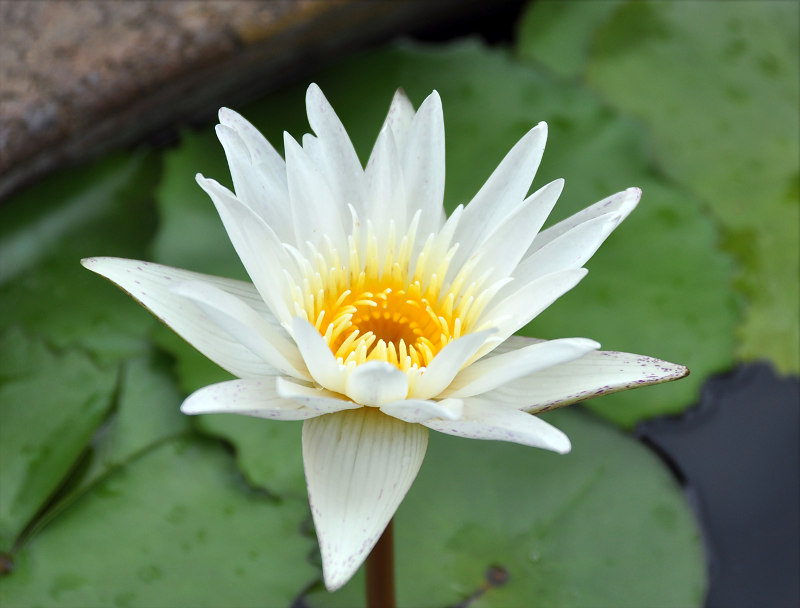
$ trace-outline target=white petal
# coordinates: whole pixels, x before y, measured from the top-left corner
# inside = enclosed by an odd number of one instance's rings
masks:
[[[461,246],[453,261],[456,266],[460,266],[507,215],[514,208],[525,198],[543,154],[547,133],[546,123],[540,123],[536,127],[527,133],[509,152],[465,209],[464,215],[459,225],[455,239]]]
[[[325,585],[331,592],[346,583],[364,561],[374,546],[416,477],[427,447],[427,429],[419,425],[411,425],[386,415],[374,408],[367,407],[308,420],[303,426],[303,456],[310,503],[321,552]]]
[[[366,219],[371,222],[376,231],[377,242],[383,244],[387,243],[389,234],[389,225],[392,220],[396,228],[403,230],[407,223],[406,208],[406,196],[402,172],[391,129],[386,127],[380,133],[365,173],[367,189],[367,212]]]
[[[321,415],[324,413],[301,405],[293,401],[281,397],[276,393],[275,379],[266,380],[244,379],[214,384],[203,388],[190,395],[181,406],[181,411],[189,415],[216,413],[237,414],[276,420],[303,420]]]
[[[576,226],[535,251],[521,262],[512,275],[516,281],[526,283],[548,274],[572,268],[580,268],[586,263],[619,223],[619,216],[614,214],[607,214],[584,222]],[[505,286],[507,291],[511,286]]]
[[[424,400],[437,396],[449,385],[458,372],[495,331],[494,329],[488,329],[463,336],[449,343],[435,356],[431,362],[417,378],[410,392],[413,399]]]
[[[179,281],[172,288],[173,292],[190,300],[200,307],[211,320],[226,331],[235,339],[260,357],[271,366],[290,376],[308,380],[310,376],[306,368],[297,346],[246,304],[238,298],[202,281]]]
[[[689,373],[686,367],[642,355],[610,351],[590,352],[576,360],[519,378],[483,395],[483,398],[531,411],[545,411],[602,395],[633,388],[675,380],[685,376]]]
[[[357,403],[368,406],[375,406],[379,407],[387,403],[404,399],[408,393],[408,378],[406,374],[392,364],[381,361],[370,361],[357,366],[349,374],[346,384],[346,393],[348,397]]]
[[[277,393],[282,397],[297,403],[321,414],[326,414],[363,407],[349,400],[343,399],[336,393],[320,388],[306,386],[278,377],[276,381]]]
[[[272,164],[257,164],[242,136],[235,128],[220,123],[216,128],[217,135],[224,148],[230,169],[237,198],[269,225],[283,241],[294,237],[283,159],[280,159],[281,175],[276,175]]]
[[[258,356],[237,341],[231,338],[230,334],[211,321],[203,311],[183,297],[172,292],[171,287],[178,281],[190,279],[210,282],[224,289],[229,285],[239,289],[243,283],[146,262],[116,258],[86,258],[81,263],[88,269],[107,278],[121,287],[199,351],[220,366],[238,377],[255,378],[271,376],[278,373]]]
[[[315,327],[300,317],[295,317],[292,321],[292,335],[311,375],[317,383],[326,388],[337,393],[345,394],[346,371],[344,367],[339,365],[328,345]]]
[[[422,210],[419,225],[427,229],[438,229],[444,222],[445,218],[443,204],[445,181],[445,150],[444,127],[441,99],[435,90],[423,102],[413,119],[403,150],[403,176],[405,181],[408,206],[407,216],[411,218],[418,209]]]
[[[586,269],[575,269],[550,274],[530,282],[520,287],[481,315],[481,322],[497,328],[499,337],[504,339],[529,322],[544,310],[559,297],[574,287],[587,273]]]
[[[522,349],[479,360],[461,371],[455,378],[444,394],[448,396],[462,398],[484,393],[525,375],[577,359],[590,352],[599,348],[600,344],[592,340],[581,338],[567,338],[531,344]]]
[[[307,153],[288,133],[284,133],[288,185],[291,202],[292,217],[294,225],[296,242],[300,246],[307,241],[323,251],[323,243],[327,237],[338,250],[341,256],[347,250],[342,219],[346,211],[347,201],[334,193],[326,178],[311,160]]]
[[[637,188],[631,188],[607,197],[543,231],[535,238],[528,255],[541,248],[554,239],[576,226],[593,218],[612,213],[619,216],[618,223],[625,219],[636,206],[641,198],[641,190]]]
[[[227,189],[214,180],[205,178],[198,173],[196,181],[211,198],[222,220],[228,235],[250,277],[264,300],[279,319],[286,320],[290,317],[283,292],[285,283],[284,270],[292,267],[292,263],[276,234],[262,219],[243,204]]]
[[[493,277],[499,279],[509,276],[519,263],[525,253],[555,204],[563,188],[564,180],[558,179],[545,186],[520,203],[493,231],[477,249],[474,255],[479,260],[474,269],[475,276],[481,276],[484,272],[491,271]]]
[[[413,106],[402,88],[396,91],[394,95],[383,126],[389,126],[393,133],[398,152],[402,155],[415,114]]]
[[[424,400],[413,400],[404,400],[386,404],[380,408],[382,412],[408,423],[421,423],[433,419],[456,420],[461,417],[463,409],[463,401],[459,399],[445,399],[440,401]]]
[[[551,450],[562,454],[570,451],[571,447],[568,437],[562,432],[537,416],[501,405],[497,405],[481,399],[464,400],[464,408],[461,420],[452,421],[440,420],[433,420],[422,423],[427,427],[440,432],[465,438],[507,441],[533,447]]]
[[[318,137],[321,153],[325,160],[324,164],[319,165],[337,199],[345,209],[348,204],[352,204],[360,216],[363,212],[363,169],[344,127],[320,89],[316,84],[312,84],[307,88],[306,102],[309,124]]]
[[[270,167],[270,172],[279,175],[285,175],[285,164],[283,159],[275,149],[253,125],[243,117],[234,111],[227,108],[220,108],[219,113],[220,123],[232,129],[239,135],[246,145],[254,165],[260,166],[265,165]]]

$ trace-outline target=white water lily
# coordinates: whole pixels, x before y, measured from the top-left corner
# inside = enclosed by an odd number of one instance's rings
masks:
[[[542,341],[512,335],[586,276],[582,266],[640,200],[636,187],[613,195],[539,233],[564,184],[559,179],[526,196],[546,145],[546,124],[539,123],[514,146],[468,205],[458,207],[447,219],[443,209],[445,165],[444,129],[440,95],[431,93],[416,112],[402,90],[396,93],[365,170],[361,165],[344,128],[319,88],[312,84],[306,95],[308,118],[315,135],[304,135],[302,144],[285,134],[285,161],[251,124],[233,111],[221,109],[217,133],[227,155],[236,193],[199,174],[196,180],[212,199],[253,284],[134,260],[101,257],[82,260],[86,267],[118,284],[205,355],[240,379],[204,387],[187,398],[180,409],[189,414],[224,412],[281,420],[304,420],[302,448],[309,498],[322,556],[325,584],[330,591],[343,585],[362,564],[412,484],[425,454],[429,429],[462,437],[509,441],[564,453],[570,450],[569,438],[534,414],[598,395],[679,378],[687,374],[685,367],[638,355],[598,351],[599,344],[584,337]]]

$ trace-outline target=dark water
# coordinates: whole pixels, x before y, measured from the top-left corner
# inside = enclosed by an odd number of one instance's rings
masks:
[[[683,482],[704,532],[709,563],[709,588],[706,604],[708,608],[797,608],[800,604],[800,430],[800,383],[796,377],[780,378],[767,364],[751,364],[739,368],[731,374],[709,379],[704,385],[700,405],[679,417],[659,419],[640,424],[636,434],[661,454]]]

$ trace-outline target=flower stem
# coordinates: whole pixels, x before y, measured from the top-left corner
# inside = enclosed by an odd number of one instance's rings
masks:
[[[366,592],[368,608],[396,608],[395,591],[393,541],[393,519],[385,529],[377,543],[366,560]]]

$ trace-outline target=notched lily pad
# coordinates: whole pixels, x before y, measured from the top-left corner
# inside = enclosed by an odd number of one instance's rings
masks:
[[[150,452],[100,483],[67,510],[18,555],[14,570],[0,584],[0,603],[9,608],[38,607],[133,606],[182,606],[232,608],[288,605],[314,572],[306,559],[313,542],[298,532],[308,513],[306,505],[297,500],[272,501],[250,490],[234,471],[230,457],[216,445],[200,441],[173,440]]]
[[[21,532],[63,482],[112,406],[118,371],[114,368],[99,368],[85,353],[74,351],[54,352],[43,342],[29,337],[16,328],[0,334],[0,416],[3,422],[0,429],[0,551],[8,552]]]

